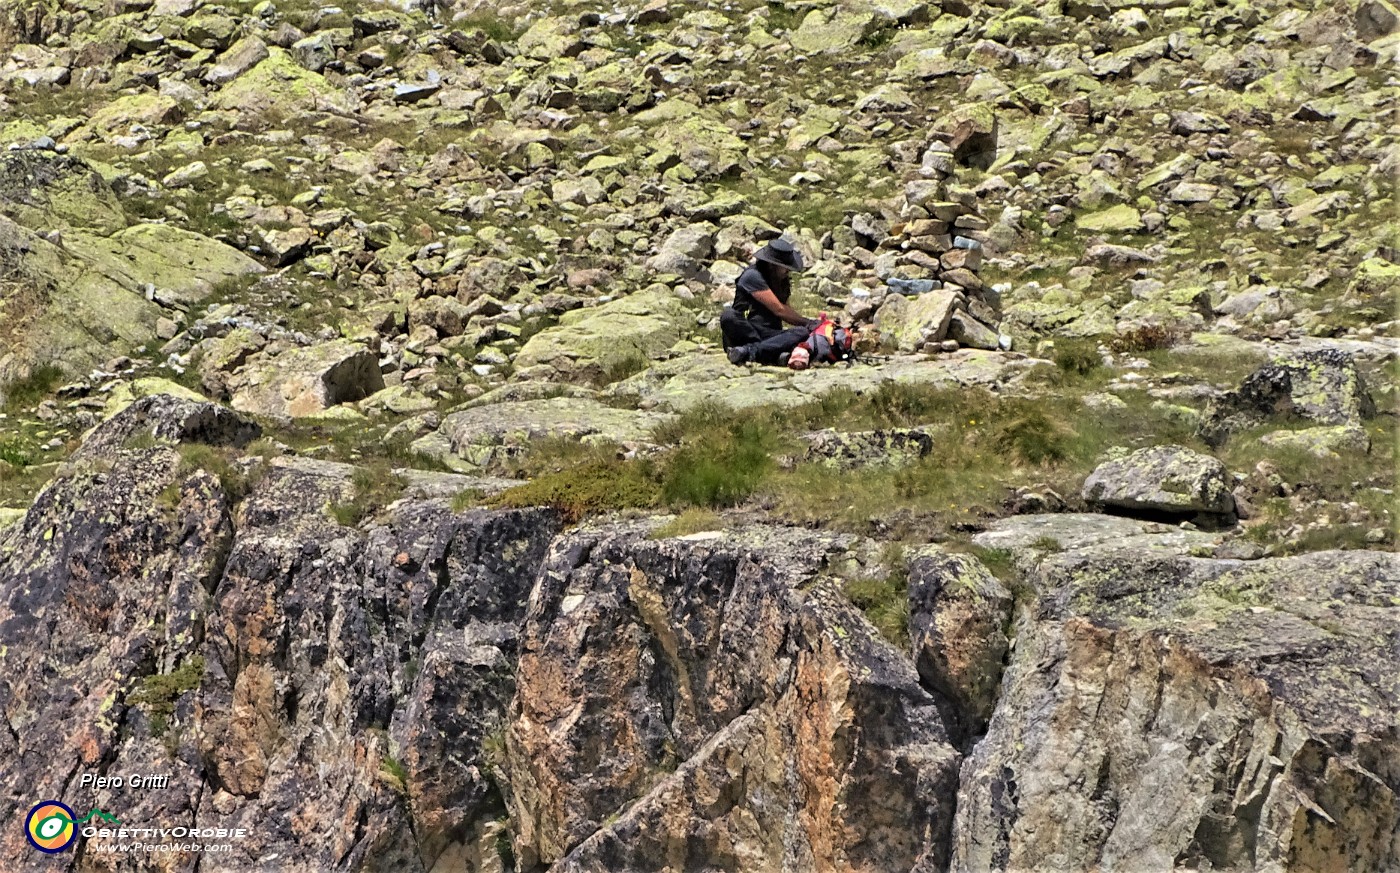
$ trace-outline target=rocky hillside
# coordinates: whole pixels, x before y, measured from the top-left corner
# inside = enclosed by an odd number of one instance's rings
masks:
[[[1,850],[15,869],[558,871],[650,870],[1285,871],[1400,869],[1400,575],[1395,558],[1400,12],[1391,0],[969,3],[444,3],[11,0],[0,8],[0,660]],[[731,365],[719,348],[718,313],[756,247],[782,234],[805,254],[792,303],[857,327],[860,363],[802,371]],[[23,816],[48,797],[142,827],[248,828],[227,855],[108,855],[96,837],[49,858],[26,845]],[[169,774],[160,791],[86,785],[84,774]]]

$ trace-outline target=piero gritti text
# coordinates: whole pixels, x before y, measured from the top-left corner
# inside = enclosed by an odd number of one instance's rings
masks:
[[[167,774],[133,774],[125,776],[111,776],[86,773],[79,778],[78,788],[109,789],[151,790],[165,789],[169,787],[171,776]]]

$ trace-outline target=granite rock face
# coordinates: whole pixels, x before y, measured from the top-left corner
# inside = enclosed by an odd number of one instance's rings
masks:
[[[232,410],[156,394],[136,400],[98,427],[23,517],[0,530],[0,753],[13,763],[0,778],[8,820],[43,796],[110,811],[131,826],[247,827],[252,835],[219,862],[227,870],[347,871],[860,870],[1385,870],[1400,864],[1400,635],[1400,575],[1390,552],[1336,551],[1257,561],[1218,558],[1213,534],[1134,519],[1072,513],[1007,517],[973,539],[989,561],[928,546],[894,559],[864,538],[757,524],[662,539],[652,519],[600,521],[569,530],[546,509],[451,511],[444,497],[479,481],[449,474],[403,475],[402,495],[349,528],[326,510],[360,496],[350,466],[304,458],[238,456],[256,429]],[[848,581],[894,572],[907,579],[910,649],[890,644],[843,594]],[[82,774],[170,773],[163,791],[81,787]],[[0,846],[24,870],[54,869],[7,827]],[[128,869],[86,845],[57,863],[75,871]]]
[[[100,459],[79,460],[42,495],[24,519],[0,534],[0,660],[6,665],[0,699],[9,727],[0,742],[8,761],[4,818],[23,817],[31,798],[62,797],[75,807],[99,806],[135,826],[248,827],[253,836],[220,861],[225,870],[261,870],[275,854],[279,870],[373,869],[429,870],[440,855],[469,856],[477,829],[503,814],[499,793],[487,777],[482,745],[511,696],[518,629],[533,573],[558,523],[540,510],[451,514],[439,500],[402,504],[380,522],[358,530],[338,526],[320,507],[345,495],[351,470],[340,464],[280,459],[263,471],[241,503],[208,471],[181,472],[181,444],[161,442],[153,448],[108,448]],[[109,422],[91,439],[117,443],[122,434],[174,435],[191,416],[182,406],[153,428],[143,400]],[[81,773],[169,773],[168,791],[79,788]],[[24,869],[53,869],[47,858],[25,848],[22,828],[6,828],[0,850]],[[88,852],[77,869],[115,869],[119,857]]]
[[[1392,554],[1372,552],[1324,552],[1258,563],[1187,557],[1146,524],[1115,520],[1112,540],[1096,529],[1082,540],[1072,519],[1060,526],[1064,551],[1036,557],[1027,549],[1013,549],[1025,560],[1035,600],[1018,620],[1015,648],[988,732],[963,766],[952,870],[1216,869],[1269,871],[1390,869],[1400,862],[1400,831],[1396,669],[1400,646],[1394,622],[1400,579]],[[979,540],[1010,543],[1023,521],[1014,518]]]
[[[650,542],[641,530],[623,528],[576,534],[558,541],[532,596],[508,741],[514,817],[522,826],[516,849],[525,870],[557,862],[562,870],[697,868],[791,871],[827,869],[941,869],[947,858],[947,824],[958,762],[932,696],[921,688],[911,664],[876,635],[864,618],[822,577],[823,565],[849,542],[794,531],[758,528],[737,536],[706,535]]]

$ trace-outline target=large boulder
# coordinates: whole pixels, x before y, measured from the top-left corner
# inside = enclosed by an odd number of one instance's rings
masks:
[[[895,344],[900,351],[911,352],[918,350],[927,342],[938,342],[945,338],[957,307],[958,293],[948,290],[936,289],[910,298],[895,294],[889,295],[877,311],[875,319],[882,336]]]
[[[333,85],[324,77],[301,66],[282,48],[270,47],[266,58],[227,84],[212,100],[212,107],[262,117],[291,117],[319,112],[353,113],[356,108],[354,101],[344,90]]]
[[[1104,516],[1086,527],[1079,516],[1029,516],[997,522],[974,543],[1011,551],[1033,603],[1021,616],[995,716],[962,770],[951,870],[1030,869],[1049,871],[1208,869],[1287,870],[1381,870],[1400,866],[1400,786],[1393,762],[1400,758],[1400,649],[1394,644],[1400,581],[1392,553],[1324,552],[1291,558],[1248,562],[1187,556],[1209,548],[1210,536]],[[1044,548],[1052,534],[1061,548]]]
[[[708,224],[698,224],[679,228],[672,232],[662,244],[657,253],[647,260],[647,269],[660,274],[674,274],[689,278],[697,276],[704,270],[705,262],[713,256],[716,227]]]
[[[669,100],[653,109],[638,113],[637,118],[641,123],[653,126],[654,142],[648,162],[659,168],[669,168],[677,162],[684,165],[688,171],[702,178],[713,178],[727,175],[739,168],[746,155],[746,146],[731,127],[713,115],[683,100]]]
[[[1017,387],[1029,372],[1051,366],[1048,362],[1032,359],[1019,359],[980,350],[963,350],[930,360],[922,356],[895,356],[876,364],[809,368],[801,372],[774,367],[735,367],[720,353],[682,356],[662,361],[606,389],[607,395],[663,410],[684,411],[704,402],[718,403],[739,409],[805,405],[834,391],[850,390],[859,393],[875,390],[885,381],[932,387],[982,386],[996,391]]]
[[[682,336],[682,327],[692,319],[683,303],[664,286],[657,285],[596,308],[576,310],[565,314],[558,324],[531,337],[516,356],[514,363],[520,378],[609,382],[629,375],[673,346]]]
[[[532,443],[544,438],[560,438],[590,443],[616,444],[628,450],[651,446],[651,430],[668,417],[662,414],[619,409],[586,398],[554,397],[481,405],[446,416],[437,431],[414,442],[415,449],[440,461],[458,473],[496,473],[508,472],[508,463],[526,452]]]
[[[871,12],[834,7],[830,9],[814,9],[806,14],[797,30],[791,34],[790,41],[795,50],[809,54],[836,54],[850,50],[873,30],[876,16]]]
[[[1221,446],[1235,433],[1270,423],[1311,422],[1321,425],[1359,427],[1363,419],[1375,413],[1375,405],[1352,356],[1338,349],[1321,349],[1300,352],[1283,357],[1258,369],[1242,382],[1240,388],[1212,401],[1203,416],[1198,434],[1211,446]]]
[[[220,283],[263,270],[260,264],[230,247],[196,233],[163,224],[130,225],[112,189],[90,165],[73,158],[30,149],[0,154],[0,291],[0,387],[44,364],[53,364],[74,375],[157,339],[157,323],[170,307],[186,306],[208,296]]]
[[[211,403],[168,394],[150,394],[130,402],[84,436],[83,443],[73,455],[73,459],[112,457],[134,440],[154,440],[172,443],[199,443],[218,446],[243,447],[262,433],[259,426],[226,407]]]
[[[108,139],[129,135],[139,128],[145,129],[158,128],[179,122],[184,116],[184,109],[178,101],[167,95],[144,92],[119,97],[96,111],[88,120],[89,127],[98,135]]]
[[[950,319],[947,332],[947,338],[957,341],[961,346],[986,350],[995,350],[1000,348],[1000,335],[995,331],[965,311],[955,311]]]
[[[204,76],[205,82],[217,86],[223,85],[239,77],[270,56],[269,51],[265,43],[256,36],[247,36],[237,42],[226,51]]]
[[[275,355],[259,355],[226,380],[233,408],[248,413],[277,417],[300,417],[313,416],[339,404],[357,402],[385,387],[376,356],[365,347],[348,341],[334,341],[311,346],[290,348]]]
[[[1169,445],[1152,447],[1118,455],[1103,462],[1086,479],[1082,491],[1085,500],[1110,508],[1124,511],[1186,515],[1198,514],[1229,516],[1235,512],[1231,478],[1219,460],[1183,447]]]
[[[0,153],[0,213],[29,230],[45,232],[56,229],[76,229],[99,235],[111,234],[127,227],[129,222],[114,191],[91,165],[75,157],[55,154],[41,150],[18,150]]]

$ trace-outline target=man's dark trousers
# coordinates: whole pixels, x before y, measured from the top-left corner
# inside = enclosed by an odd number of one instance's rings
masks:
[[[749,360],[760,364],[781,365],[781,356],[793,349],[810,335],[810,330],[802,325],[785,329],[760,321],[744,317],[731,307],[726,307],[721,314],[720,325],[726,349],[738,346],[748,346]]]

